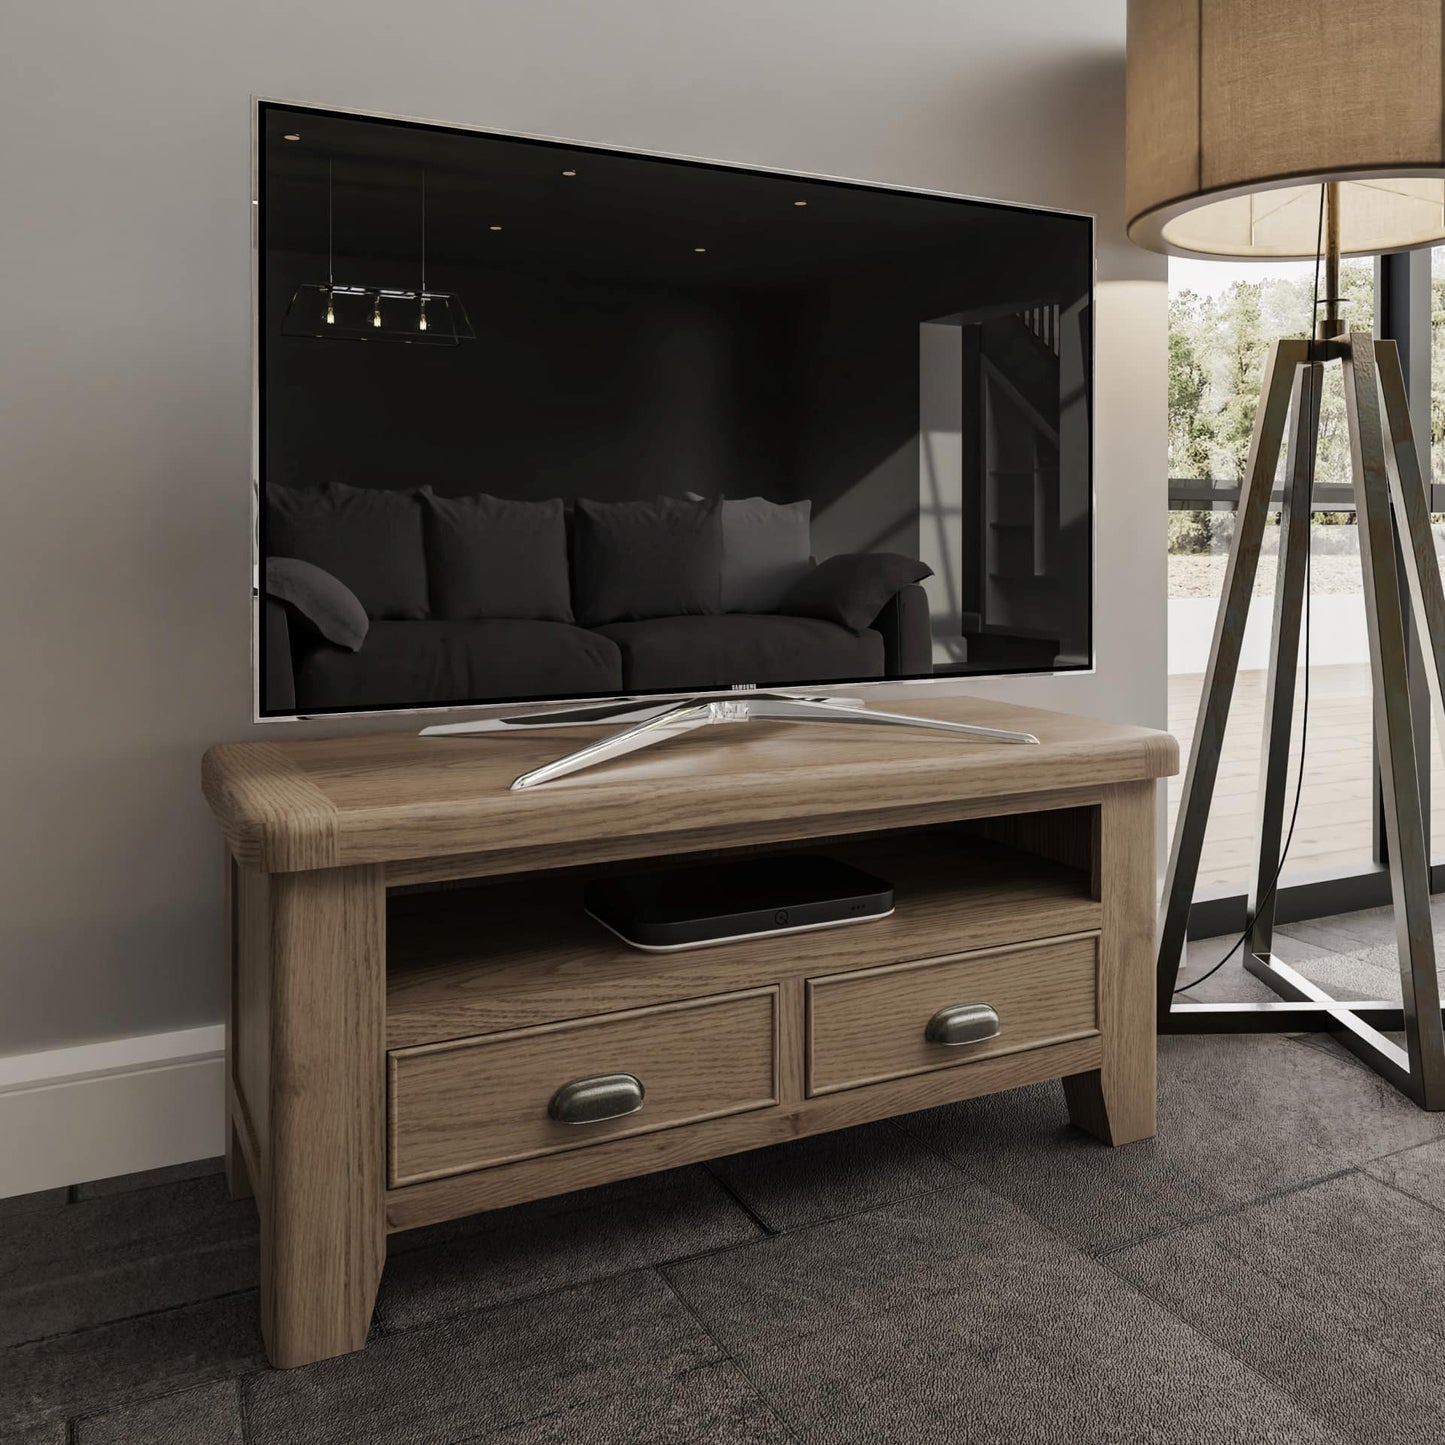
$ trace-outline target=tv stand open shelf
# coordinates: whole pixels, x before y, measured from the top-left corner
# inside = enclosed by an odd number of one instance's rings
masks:
[[[404,734],[211,748],[204,763],[205,792],[229,845],[228,1165],[234,1190],[254,1190],[262,1222],[262,1324],[272,1362],[290,1366],[363,1347],[390,1232],[1042,1080],[1061,1078],[1071,1120],[1112,1144],[1154,1133],[1154,779],[1175,769],[1178,751],[1166,735],[974,700],[934,698],[913,706],[936,717],[1033,732],[1042,745],[1026,749],[936,733],[753,728],[720,751],[671,745],[532,794],[509,792],[510,778],[556,745],[544,735],[425,741]],[[598,872],[690,857],[803,848],[830,852],[893,881],[897,910],[883,921],[668,954],[634,952],[582,913],[581,887]],[[642,1106],[585,1124],[550,1118],[549,1105],[564,1084],[614,1074],[641,1081]],[[931,1018],[965,1004],[994,1011],[986,1034],[958,1046],[925,1037]]]

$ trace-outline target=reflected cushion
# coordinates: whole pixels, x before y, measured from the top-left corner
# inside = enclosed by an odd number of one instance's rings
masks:
[[[359,650],[367,635],[369,620],[364,608],[353,592],[337,578],[323,569],[301,559],[271,556],[266,560],[266,594],[287,604],[325,640],[353,652]]]
[[[573,518],[573,605],[577,620],[585,626],[648,618],[715,614],[721,611],[722,532],[719,500],[697,501],[661,497],[642,501],[606,502],[578,499]]]
[[[932,568],[916,559],[893,553],[861,553],[835,555],[812,569],[790,588],[777,610],[787,614],[828,620],[859,634],[869,628],[882,610],[902,588],[932,575]]]
[[[780,505],[758,496],[721,501],[722,550],[721,609],[731,613],[776,613],[789,588],[809,571],[811,564],[810,499]],[[688,499],[703,500],[690,492]]]
[[[265,490],[266,555],[299,558],[321,568],[343,582],[359,599],[370,619],[419,619],[427,616],[429,607],[420,503],[416,492],[351,487],[337,482],[313,490],[268,485]]]
[[[672,617],[608,625],[598,630],[621,650],[624,690],[680,690],[718,688],[741,684],[761,686],[793,683],[872,679],[884,674],[884,644],[881,634],[867,630],[859,635],[832,622],[800,617],[728,614],[704,617]]]
[[[566,527],[561,499],[533,502],[509,500],[485,494],[443,499],[424,487],[420,495],[432,616],[445,619],[505,618],[572,622]]]
[[[329,645],[317,647],[296,660],[296,701],[299,711],[395,706],[412,706],[616,693],[621,690],[621,664],[617,646],[605,636],[565,624],[532,620],[501,619],[476,621],[373,622],[364,647],[354,654]]]

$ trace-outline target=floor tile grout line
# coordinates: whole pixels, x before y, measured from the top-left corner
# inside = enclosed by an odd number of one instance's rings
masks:
[[[1445,1132],[1433,1138],[1412,1144],[1405,1145],[1398,1149],[1390,1150],[1378,1155],[1372,1155],[1361,1164],[1374,1164],[1398,1157],[1403,1154],[1440,1144],[1445,1143]]]
[[[74,1445],[81,1424],[114,1411],[149,1405],[213,1385],[230,1384],[238,1390],[244,1380],[274,1372],[274,1367],[267,1364],[259,1368],[249,1368],[235,1374],[222,1372],[190,1379],[181,1384],[169,1383],[151,1393],[140,1392],[133,1395],[115,1395],[99,1397],[87,1408],[83,1408],[75,1413],[57,1414],[47,1418],[44,1412],[28,1417],[17,1417],[29,1425],[63,1423],[66,1429],[68,1445]]]
[[[74,1286],[111,1280],[176,1261],[203,1262],[210,1256],[238,1249],[249,1250],[258,1243],[258,1236],[249,1235],[181,1247],[161,1248],[165,1241],[146,1241],[147,1251],[70,1274],[61,1273],[53,1260],[49,1266],[52,1271],[49,1275],[20,1284],[0,1286],[0,1301],[11,1302],[15,1297],[31,1293],[48,1293],[63,1285]],[[144,1310],[131,1314],[122,1314],[71,1330],[59,1330],[47,1335],[0,1344],[0,1356],[7,1349],[61,1337],[87,1329],[98,1328],[174,1308],[205,1304],[258,1286],[248,1285],[214,1294],[204,1294],[153,1310]]]
[[[729,1199],[759,1228],[764,1236],[770,1236],[781,1232],[773,1227],[755,1211],[729,1180],[715,1170],[712,1166],[714,1161],[703,1161],[702,1166],[703,1170]]]
[[[1096,1250],[1081,1244],[990,1183],[985,1177],[959,1165],[953,1165],[964,1177],[995,1198],[1022,1212],[1037,1226],[1084,1257],[1103,1262],[1110,1256],[1247,1210],[1257,1205],[1272,1202],[1351,1174],[1365,1174],[1364,1164],[1376,1161],[1366,1160],[1274,1190],[1144,1234],[1135,1239]],[[1393,1153],[1405,1152],[1424,1145],[1411,1145]],[[1379,1158],[1394,1157],[1389,1153]]]
[[[669,1265],[704,1258],[761,1243],[762,1239],[755,1238],[668,1260],[636,1263],[582,1279],[576,1279],[528,1294],[520,1294],[477,1306],[439,1313],[405,1325],[390,1326],[373,1314],[372,1333],[378,1338],[389,1339],[405,1336],[427,1328],[525,1304],[531,1304],[576,1290],[617,1280],[632,1274],[656,1272]]]
[[[572,1405],[562,1405],[522,1419],[502,1423],[479,1434],[469,1434],[450,1441],[446,1445],[484,1445],[485,1441],[522,1426],[534,1425],[541,1421],[563,1417],[568,1409],[583,1405],[592,1408],[607,1401],[621,1399],[629,1394],[628,1386],[623,1386],[615,1390]],[[777,1417],[767,1399],[756,1387],[735,1360],[728,1356],[723,1361],[708,1361],[683,1370],[675,1376],[668,1377],[668,1383],[677,1384],[687,1381],[694,1375],[723,1363],[731,1364],[760,1401],[788,1432],[790,1438],[796,1441],[797,1437],[786,1422]]]
[[[954,1177],[936,1184],[863,1204],[840,1213],[813,1217],[791,1226],[769,1227],[762,1237],[734,1242],[656,1262],[659,1267],[668,1267],[733,1252],[770,1241],[788,1238],[816,1228],[863,1216],[981,1181],[963,1169],[944,1160]]]
[[[249,1416],[249,1409],[246,1393],[242,1386],[245,1379],[252,1378],[252,1375],[234,1377],[231,1382],[235,1396],[237,1413],[240,1427],[242,1445],[253,1445],[253,1433]],[[254,1375],[260,1375],[262,1371],[256,1371]]]
[[[909,1130],[904,1121],[913,1115],[905,1114],[891,1119],[887,1121],[903,1136],[922,1148],[927,1154],[941,1162],[948,1168],[966,1180],[974,1177],[966,1167],[957,1163],[941,1150],[936,1148],[929,1140]]]
[[[657,1275],[670,1296],[675,1298],[730,1363],[737,1363],[661,1272],[661,1265],[655,1264],[635,1265],[533,1294],[500,1301],[474,1309],[436,1315],[399,1328],[374,1327],[377,1336],[386,1339],[403,1337],[418,1331],[521,1304],[534,1302],[636,1273],[652,1273]],[[116,1409],[155,1402],[209,1384],[229,1382],[237,1389],[244,1439],[249,1443],[251,1439],[243,1385],[248,1380],[276,1373],[275,1367],[265,1364],[258,1368],[244,1368],[234,1373],[222,1372],[190,1381],[184,1385],[129,1397],[112,1396],[97,1400],[94,1408],[75,1416],[56,1416],[72,1426],[82,1420]],[[212,1302],[208,1300],[191,1305],[174,1306],[130,1317],[132,1319],[147,1318],[180,1311]],[[213,1298],[231,1298],[255,1291],[249,1288]],[[684,1262],[688,1259],[705,1257],[705,1253],[663,1263]],[[54,1335],[45,1339],[61,1339],[66,1335]],[[753,1244],[760,1242],[755,1239],[744,1243]],[[70,1332],[79,1335],[87,1331]]]
[[[749,1374],[744,1366],[711,1329],[660,1266],[656,1266],[656,1271],[667,1289],[703,1332],[718,1348],[726,1362],[731,1365],[746,1382],[751,1390],[783,1427],[790,1439],[796,1442],[800,1439],[789,1422],[778,1415],[771,1400]]]
[[[703,1320],[691,1303],[681,1292],[668,1275],[666,1266],[656,1265],[651,1268],[668,1292],[704,1334],[716,1347],[724,1359],[739,1369],[738,1363],[732,1351],[726,1347]]]
[[[0,1347],[0,1361],[10,1351],[19,1351],[90,1333],[168,1314],[200,1309],[224,1301],[259,1292],[258,1286],[251,1285],[198,1299],[142,1311],[82,1326],[77,1329],[60,1331]]]
[[[1364,1169],[1362,1173],[1376,1183],[1437,1213],[1445,1214],[1445,1207],[1424,1198],[1388,1180],[1382,1179]]]
[[[1306,1418],[1315,1422],[1343,1445],[1360,1445],[1358,1439],[1312,1408],[1309,1401],[1284,1382],[1267,1375],[1250,1360],[1236,1353],[1231,1343],[1186,1318],[1142,1283],[1125,1277],[1107,1258],[1100,1257],[1096,1260],[1127,1289],[1148,1300],[1176,1321],[1203,1343],[1217,1349],[1240,1366],[1245,1372],[1267,1388],[1293,1403]]]
[[[959,1180],[944,1182],[862,1205],[855,1209],[809,1219],[787,1229],[782,1229],[777,1232],[780,1237],[796,1235],[810,1229],[861,1217],[945,1192],[972,1180],[960,1173]]]
[[[1024,1215],[1032,1223],[1069,1250],[1086,1260],[1097,1261],[1098,1256],[1049,1222],[1035,1215],[1024,1205],[994,1186],[982,1176],[957,1166],[967,1179],[990,1196]]]
[[[449,1320],[455,1320],[526,1302],[531,1302],[644,1270],[664,1271],[673,1267],[720,1256],[798,1235],[812,1229],[863,1215],[979,1181],[957,1166],[949,1165],[957,1178],[911,1194],[874,1202],[842,1214],[813,1219],[788,1228],[765,1228],[762,1234],[663,1259],[628,1265],[618,1269],[572,1281],[530,1294],[516,1295],[487,1304],[439,1314],[405,1325],[390,1325],[379,1319],[373,1321],[377,1336],[389,1338]]]
[[[1289,1197],[1330,1182],[1363,1172],[1359,1165],[1351,1165],[1258,1195],[1244,1201],[1236,1202],[1143,1235],[1136,1239],[1092,1253],[1092,1258],[1105,1263],[1112,1256],[1223,1220],[1261,1206],[1278,1202]]]

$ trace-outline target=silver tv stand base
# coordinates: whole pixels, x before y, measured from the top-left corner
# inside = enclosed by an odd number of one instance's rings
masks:
[[[1039,740],[1030,734],[866,709],[860,699],[749,693],[733,697],[692,697],[647,704],[611,702],[558,711],[431,726],[421,730],[424,737],[451,736],[573,726],[592,726],[608,722],[630,723],[624,729],[517,777],[511,785],[512,790],[530,789],[703,726],[758,720],[913,728],[948,732],[1001,743],[1037,744]]]

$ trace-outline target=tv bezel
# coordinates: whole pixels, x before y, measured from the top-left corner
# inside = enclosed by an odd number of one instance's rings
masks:
[[[518,715],[615,702],[663,702],[672,697],[728,697],[751,691],[831,694],[864,688],[956,685],[1001,678],[1091,675],[1096,671],[1096,428],[1094,418],[1096,353],[1097,221],[1094,213],[1060,207],[1000,200],[963,193],[740,163],[678,153],[598,143],[360,108],[333,106],[252,94],[251,99],[251,378],[252,382],[251,455],[251,623],[252,723],[464,713],[476,717]],[[268,108],[307,112],[334,120],[352,118],[608,155],[680,163],[720,171],[790,178],[817,184],[954,201],[1016,213],[1058,215],[1088,222],[1090,266],[1085,390],[1088,407],[1088,658],[1084,665],[1043,669],[1034,667],[882,678],[874,677],[760,685],[734,684],[708,689],[681,688],[526,697],[285,712],[262,710],[265,628],[263,569],[265,553],[265,509],[262,503],[264,412],[262,337],[265,204],[262,185],[263,116]]]

